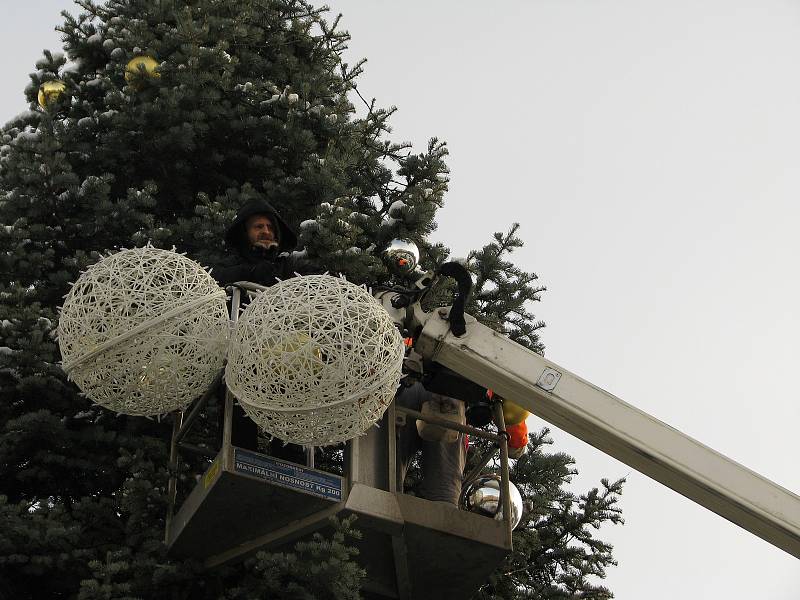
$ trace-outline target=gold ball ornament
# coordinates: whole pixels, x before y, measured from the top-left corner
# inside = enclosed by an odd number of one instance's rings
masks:
[[[156,79],[161,77],[160,73],[156,70],[160,63],[150,56],[141,55],[133,58],[127,63],[125,73],[125,80],[128,84],[137,89],[141,87],[143,83],[143,79]]]
[[[38,93],[38,103],[41,108],[46,110],[56,105],[63,97],[66,91],[66,85],[63,81],[57,80],[44,82],[40,87]]]

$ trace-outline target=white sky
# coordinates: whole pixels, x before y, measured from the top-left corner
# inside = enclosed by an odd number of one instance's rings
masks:
[[[800,491],[797,376],[800,333],[798,268],[800,208],[800,3],[785,1],[530,0],[526,2],[330,0],[353,35],[350,57],[370,59],[359,86],[364,95],[400,109],[393,119],[395,139],[412,141],[420,152],[431,135],[447,140],[450,148],[451,187],[436,236],[462,255],[519,220],[526,246],[516,259],[520,267],[537,272],[548,289],[535,313],[549,324],[543,333],[548,358],[795,492]],[[799,561],[566,434],[555,431],[556,447],[575,456],[581,473],[575,488],[583,491],[603,478],[629,477],[622,503],[627,525],[603,529],[598,535],[614,543],[619,566],[610,570],[606,583],[620,600],[691,598],[796,600],[800,586]],[[59,49],[58,35],[52,30],[68,0],[28,0],[0,24],[0,121],[25,109],[21,94],[42,48]]]

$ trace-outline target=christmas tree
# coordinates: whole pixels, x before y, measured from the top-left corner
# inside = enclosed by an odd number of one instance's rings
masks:
[[[173,246],[207,265],[224,259],[223,232],[242,203],[254,198],[279,199],[281,213],[299,230],[301,256],[357,282],[384,283],[392,281],[378,251],[394,238],[414,239],[423,250],[423,266],[430,269],[447,259],[448,249],[429,240],[447,188],[446,145],[433,138],[421,154],[389,140],[391,110],[366,102],[359,117],[352,102],[362,101],[356,85],[364,61],[349,66],[342,57],[349,37],[337,19],[301,0],[110,0],[104,4],[78,0],[79,15],[63,14],[64,53],[45,52],[24,93],[31,108],[4,125],[0,150],[0,337],[0,424],[0,598],[217,598],[222,597],[355,598],[363,575],[354,560],[352,523],[339,523],[331,540],[317,538],[287,554],[261,554],[243,564],[211,572],[167,556],[162,540],[166,507],[169,424],[117,415],[89,403],[64,377],[54,336],[60,303],[71,282],[103,252],[150,243],[166,249]],[[562,489],[572,473],[568,456],[543,454],[544,433],[533,438],[529,456],[514,467],[524,493],[534,508],[509,564],[480,594],[508,599],[530,588],[547,598],[582,593],[604,598],[608,593],[587,580],[613,561],[609,547],[592,538],[587,529],[620,519],[615,505],[618,483],[578,500]],[[478,283],[471,310],[483,321],[536,351],[543,351],[536,322],[528,307],[541,291],[534,276],[509,263],[508,254],[521,244],[513,228],[470,256]]]

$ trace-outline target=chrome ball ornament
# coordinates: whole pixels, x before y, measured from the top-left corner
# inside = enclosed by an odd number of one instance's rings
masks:
[[[266,432],[282,440],[298,444],[320,446],[344,442],[366,432],[382,415],[393,399],[400,379],[404,350],[402,337],[386,311],[367,290],[342,278],[325,275],[310,275],[287,279],[262,291],[241,314],[230,346],[225,375],[226,383],[250,418]]]
[[[64,370],[85,395],[98,404],[119,413],[138,416],[154,416],[182,408],[205,391],[223,366],[229,327],[225,293],[201,265],[177,252],[148,247],[124,250],[103,258],[84,272],[75,283],[66,298],[59,317],[58,336]]]
[[[502,505],[500,500],[501,478],[498,474],[486,474],[478,477],[465,487],[462,491],[459,503],[460,507],[464,510],[499,520],[503,519]],[[509,481],[509,489],[511,504],[511,519],[512,529],[518,525],[522,517],[523,509],[523,502],[519,491],[515,485]]]
[[[411,274],[419,265],[420,255],[417,245],[412,241],[400,239],[393,239],[383,253],[383,256],[389,268],[394,274],[402,276]]]

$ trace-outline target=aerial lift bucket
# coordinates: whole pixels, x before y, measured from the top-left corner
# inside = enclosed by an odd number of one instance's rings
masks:
[[[507,450],[504,437],[467,426],[451,425],[478,437],[488,438],[500,446],[503,477],[504,520],[496,520],[461,510],[450,504],[430,501],[404,494],[397,475],[396,426],[408,414],[416,418],[430,418],[410,410],[392,405],[379,424],[346,445],[343,476],[313,468],[313,451],[304,466],[231,445],[233,396],[226,394],[222,447],[217,454],[184,443],[185,433],[214,392],[210,391],[197,405],[176,419],[172,445],[173,480],[170,486],[171,505],[167,521],[166,542],[171,556],[199,558],[208,568],[239,561],[259,551],[285,550],[316,532],[330,532],[332,517],[357,516],[354,525],[363,535],[352,543],[360,550],[357,559],[367,572],[362,591],[367,598],[466,598],[475,593],[511,550],[511,527],[509,518]],[[204,452],[212,461],[180,506],[175,506],[176,475],[181,451]]]

